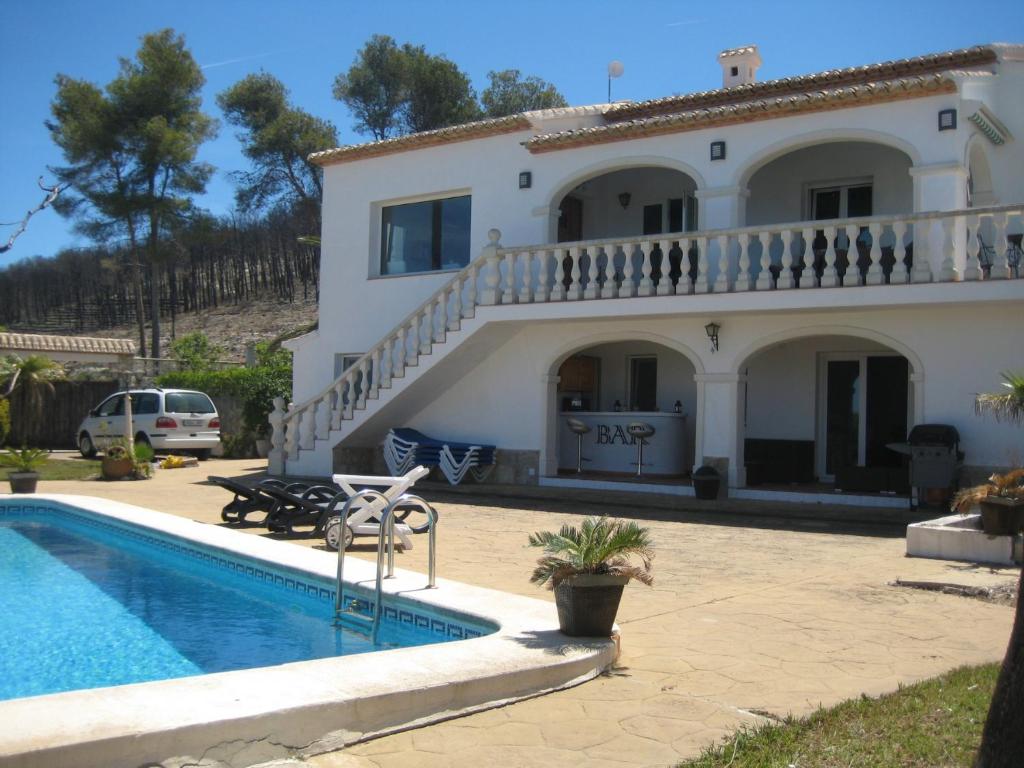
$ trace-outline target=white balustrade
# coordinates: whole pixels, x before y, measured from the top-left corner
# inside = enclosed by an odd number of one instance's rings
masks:
[[[488,243],[480,254],[316,397],[279,413],[275,462],[297,460],[299,453],[344,428],[344,422],[398,378],[463,327],[462,320],[475,318],[477,306],[717,293],[750,292],[915,283],[1016,279],[1020,274],[1020,236],[1024,221],[1023,206],[1003,206],[968,210],[788,224],[687,233],[552,245],[502,248],[499,230],[489,230]],[[941,244],[931,239],[941,232]]]

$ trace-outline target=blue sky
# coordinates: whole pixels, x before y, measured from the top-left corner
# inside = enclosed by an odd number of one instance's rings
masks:
[[[336,124],[343,144],[367,140],[353,132],[351,116],[330,94],[334,76],[349,67],[357,50],[373,33],[384,33],[451,58],[469,75],[479,93],[487,85],[487,71],[514,68],[552,81],[573,105],[603,102],[606,96],[608,62],[616,58],[625,64],[625,74],[613,84],[613,98],[637,100],[718,87],[721,75],[715,56],[722,49],[756,42],[764,60],[759,80],[924,54],[993,41],[1024,42],[1024,4],[1018,0],[965,1],[949,0],[841,3],[801,2],[720,2],[560,0],[491,3],[480,0],[358,2],[305,0],[0,0],[0,217],[0,223],[14,222],[43,198],[35,179],[62,160],[44,127],[58,72],[104,85],[116,75],[119,57],[133,57],[142,35],[168,26],[185,35],[187,44],[206,74],[205,111],[219,118],[214,96],[251,72],[264,70],[283,80],[297,105]],[[219,137],[203,147],[201,158],[219,169],[200,205],[223,215],[233,208],[233,187],[226,173],[246,167],[231,127],[222,126]],[[71,232],[71,224],[49,209],[37,215],[11,251],[0,257],[0,267],[22,258],[54,254],[59,248],[89,244]],[[13,229],[0,226],[4,242]]]

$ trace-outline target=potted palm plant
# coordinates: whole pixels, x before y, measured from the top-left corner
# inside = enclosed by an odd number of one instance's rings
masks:
[[[1002,475],[993,474],[986,483],[962,490],[956,496],[951,505],[953,510],[965,514],[975,506],[980,507],[983,532],[990,535],[1014,535],[1024,530],[1024,468],[1018,468]]]
[[[37,469],[48,460],[48,451],[24,447],[20,450],[10,449],[0,455],[0,466],[9,467],[8,478],[12,493],[35,493],[39,476]]]
[[[633,578],[649,586],[653,583],[652,570],[653,546],[648,530],[630,521],[610,520],[606,517],[590,517],[585,519],[580,527],[565,525],[557,533],[549,531],[533,533],[529,538],[530,545],[543,548],[544,552],[531,577],[531,582],[547,586],[554,591],[561,632],[571,636],[607,636],[611,634],[624,586]]]

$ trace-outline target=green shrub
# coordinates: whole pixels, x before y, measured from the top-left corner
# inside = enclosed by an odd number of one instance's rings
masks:
[[[249,458],[255,455],[255,448],[253,436],[247,432],[243,432],[242,434],[234,435],[223,434],[221,440],[223,448],[223,456],[226,458]]]
[[[210,342],[207,336],[201,332],[195,332],[183,336],[173,341],[170,345],[170,356],[181,364],[183,371],[204,371],[212,369],[217,360],[223,352],[222,348]]]
[[[4,398],[0,398],[0,447],[4,444],[11,430],[10,401]]]

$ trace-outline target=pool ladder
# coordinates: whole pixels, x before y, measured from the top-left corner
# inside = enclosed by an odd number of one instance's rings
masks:
[[[390,502],[383,494],[377,491],[366,489],[346,498],[340,516],[334,621],[335,628],[340,626],[343,614],[364,619],[361,615],[355,612],[354,607],[344,608],[343,585],[345,554],[345,533],[351,508],[360,500],[381,501],[387,506],[381,517],[378,542],[373,617],[365,620],[371,622],[371,638],[373,643],[377,644],[381,614],[385,545],[387,550],[387,578],[394,578],[394,566],[395,510],[400,506],[413,506],[426,514],[428,521],[428,588],[436,588],[436,514],[427,502],[419,496],[405,494]],[[342,497],[339,493],[328,506],[327,515],[330,519]]]

